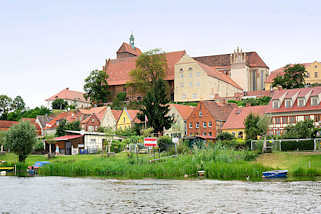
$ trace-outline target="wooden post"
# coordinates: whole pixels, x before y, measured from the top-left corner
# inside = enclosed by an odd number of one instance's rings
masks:
[[[50,158],[51,154],[51,145],[52,144],[48,143],[49,147],[48,160]]]
[[[314,139],[314,151],[316,151],[316,139]]]
[[[1,152],[3,152],[3,145],[1,145]]]

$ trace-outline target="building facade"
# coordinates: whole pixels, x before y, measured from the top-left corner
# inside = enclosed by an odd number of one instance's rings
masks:
[[[56,100],[57,99],[62,99],[68,103],[68,105],[73,105],[77,108],[89,108],[91,105],[89,101],[84,98],[84,93],[82,92],[75,91],[71,90],[68,88],[67,88],[63,90],[47,99],[46,100],[48,109],[52,107],[52,102]]]

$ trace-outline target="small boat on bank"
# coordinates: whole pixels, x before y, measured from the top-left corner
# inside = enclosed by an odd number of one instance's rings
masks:
[[[7,172],[14,171],[14,168],[16,167],[0,167],[0,171],[6,171]]]
[[[286,178],[288,173],[288,170],[273,170],[272,171],[268,171],[261,173],[264,175],[261,177],[266,178]]]

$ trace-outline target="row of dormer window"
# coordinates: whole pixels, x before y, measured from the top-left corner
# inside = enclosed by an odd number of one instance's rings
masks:
[[[305,98],[298,98],[297,101],[298,99],[297,105],[298,107],[302,107],[306,105],[306,103]],[[319,104],[319,100],[318,97],[311,97],[311,106],[315,106]],[[285,108],[290,108],[294,105],[293,104],[291,99],[285,99]],[[278,100],[273,100],[273,108],[275,109],[280,107],[280,101]]]

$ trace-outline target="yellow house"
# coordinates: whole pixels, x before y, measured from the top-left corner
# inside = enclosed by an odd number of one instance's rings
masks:
[[[230,114],[227,120],[224,124],[222,130],[223,132],[227,132],[232,134],[233,135],[238,138],[244,139],[246,138],[244,121],[249,114],[252,113],[256,115],[263,116],[267,107],[268,106],[247,106],[249,107],[235,108],[234,108],[232,112]]]
[[[175,66],[174,94],[174,101],[177,102],[212,100],[215,98],[215,95],[219,95],[221,97],[226,97],[233,96],[237,92],[243,92],[242,88],[228,75],[216,70],[216,68],[208,66],[192,58],[185,54]]]
[[[306,84],[314,84],[318,83],[321,84],[321,63],[317,61],[315,61],[311,63],[302,63],[302,65],[304,65],[306,70],[308,74],[308,77],[306,78],[305,79]],[[280,68],[275,70],[271,72],[271,73],[265,82],[265,90],[271,90],[273,81],[277,76],[285,74],[284,73],[284,67],[282,67]]]
[[[125,129],[132,128],[135,123],[141,123],[141,122],[137,117],[137,112],[138,114],[139,110],[127,110],[127,108],[124,108],[122,111],[120,116],[117,122],[117,129]]]

